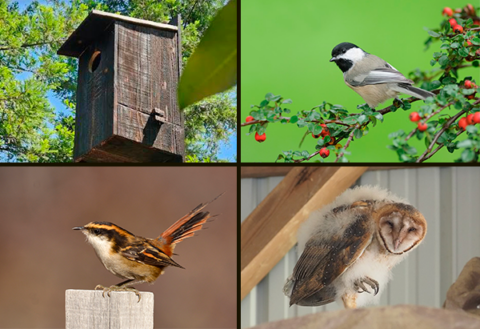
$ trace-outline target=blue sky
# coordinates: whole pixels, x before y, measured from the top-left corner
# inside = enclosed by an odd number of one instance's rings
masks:
[[[218,156],[219,159],[226,159],[232,162],[236,160],[234,158],[237,153],[237,134],[235,131],[232,135],[227,143],[222,142],[220,145],[220,148]],[[48,92],[48,98],[50,102],[60,114],[61,113],[65,112],[70,110],[64,105],[62,101],[55,96],[53,92]],[[18,2],[21,10],[25,9],[32,1],[28,0],[11,1],[14,2]],[[43,4],[47,4],[49,2],[44,0],[39,0],[39,3]],[[236,91],[234,94],[236,100]]]

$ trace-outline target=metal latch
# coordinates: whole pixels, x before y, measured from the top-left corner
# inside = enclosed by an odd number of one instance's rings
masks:
[[[166,114],[165,111],[158,108],[154,108],[154,117],[156,121],[164,123],[167,122]]]

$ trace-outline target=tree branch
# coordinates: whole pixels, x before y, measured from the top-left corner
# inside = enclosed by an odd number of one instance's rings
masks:
[[[344,150],[346,150],[350,144],[350,142],[353,140],[354,132],[361,127],[360,126],[359,124],[356,124],[354,129],[353,129],[349,135],[349,136],[345,145]],[[337,157],[335,161],[333,162],[337,163],[340,158],[344,155],[344,154],[343,150]]]
[[[26,48],[41,46],[46,45],[50,45],[59,42],[65,41],[67,39],[58,39],[60,40],[50,41],[44,41],[33,43],[27,43],[23,44],[18,47],[4,46],[0,46],[0,51],[13,50],[15,49]]]

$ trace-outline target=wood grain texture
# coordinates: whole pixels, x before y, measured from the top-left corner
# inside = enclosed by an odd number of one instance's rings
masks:
[[[74,159],[87,152],[95,146],[99,144],[113,134],[113,126],[114,88],[114,70],[113,66],[114,58],[114,51],[113,24],[107,30],[96,39],[79,58],[79,66],[77,94],[76,121],[74,143]],[[95,51],[101,51],[101,56],[99,65],[95,71],[90,72],[88,66],[90,59]]]
[[[245,220],[241,226],[241,300],[245,297],[256,284],[277,264],[296,242],[296,235],[299,225],[306,220],[311,212],[331,202],[340,194],[349,187],[366,171],[368,167],[294,167],[285,177]]]
[[[241,178],[258,178],[265,177],[284,176],[290,172],[295,167],[289,166],[243,166],[241,169]],[[381,170],[404,169],[415,169],[421,167],[415,166],[372,166],[367,169],[368,171]]]
[[[183,113],[178,108],[176,94],[180,70],[179,66],[178,29],[167,30],[123,20],[115,20],[103,31],[96,31],[96,36],[80,57],[77,97],[76,129],[74,151],[75,162],[166,162],[183,160],[185,150]],[[98,68],[92,72],[89,68],[89,63],[93,53],[100,51],[101,59]],[[155,108],[165,113],[164,122],[155,121]],[[93,15],[97,21],[108,18]],[[134,143],[123,142],[127,139]],[[108,156],[109,151],[116,152]],[[106,145],[112,141],[114,145]]]
[[[154,327],[153,318],[154,295],[150,292],[141,292],[141,299],[139,303],[138,298],[133,292],[111,292],[109,296],[102,297],[102,291],[88,290],[66,290],[65,311],[66,309],[66,329],[103,329],[107,328],[126,329],[145,329]]]

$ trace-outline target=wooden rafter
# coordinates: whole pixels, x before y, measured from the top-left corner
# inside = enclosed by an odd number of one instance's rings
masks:
[[[290,172],[295,167],[289,166],[290,167],[284,166],[242,166],[241,171],[241,178],[257,178],[277,176],[284,176]],[[417,169],[421,167],[415,166],[371,166],[373,167],[368,167],[368,171],[381,170],[406,169]]]
[[[368,167],[294,167],[266,198],[252,212],[241,225],[241,298],[243,299],[250,291],[284,256],[296,243],[296,233],[300,224],[307,218],[311,212],[331,202],[341,193],[350,186],[366,171]]]

